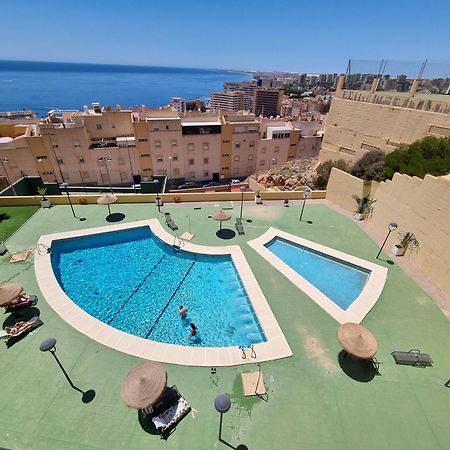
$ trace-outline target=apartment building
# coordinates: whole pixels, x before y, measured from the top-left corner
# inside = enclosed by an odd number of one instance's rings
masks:
[[[211,108],[215,110],[232,111],[238,112],[243,109],[244,95],[243,91],[229,91],[225,92],[215,92],[211,94]]]
[[[173,110],[179,113],[183,113],[186,112],[186,100],[182,98],[178,97],[173,97],[171,100],[171,101],[170,105]]]
[[[301,155],[307,141],[322,139],[317,136],[302,135],[302,130],[292,123],[284,120],[262,120],[245,111],[214,113],[187,112],[181,115],[169,108],[160,110],[147,110],[143,108],[135,111],[117,108],[100,108],[96,106],[82,111],[53,112],[48,118],[38,123],[25,125],[0,123],[0,155],[3,164],[0,168],[0,176],[7,176],[12,182],[24,175],[37,176],[48,182],[65,182],[75,185],[103,186],[114,185],[130,185],[151,179],[153,175],[167,175],[173,182],[215,180],[247,176],[269,166],[269,160],[274,166]]]
[[[271,116],[274,117],[280,114],[283,96],[283,91],[276,89],[255,89],[254,93],[253,106],[253,113],[258,116],[269,117]]]
[[[249,82],[226,82],[223,84],[224,88],[224,92],[239,91],[243,92],[244,97],[243,98],[243,109],[247,111],[253,111],[253,102],[254,92],[257,86],[256,81],[251,81]]]

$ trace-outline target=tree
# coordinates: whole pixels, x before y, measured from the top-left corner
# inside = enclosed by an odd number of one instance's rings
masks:
[[[432,136],[428,136],[407,146],[401,147],[385,156],[385,165],[384,174],[386,178],[391,179],[395,172],[423,178],[427,173],[436,176],[441,176],[450,173],[450,137],[440,138]]]
[[[332,161],[330,160],[322,162],[316,170],[317,177],[314,183],[316,189],[326,189],[331,171],[332,168],[335,167],[343,171],[348,172],[349,170],[349,163],[342,159],[340,160]]]
[[[359,159],[354,163],[351,169],[351,174],[357,177],[365,180],[369,180],[382,181],[385,179],[384,173],[385,163],[384,161],[385,155],[381,150],[374,150],[366,153]]]

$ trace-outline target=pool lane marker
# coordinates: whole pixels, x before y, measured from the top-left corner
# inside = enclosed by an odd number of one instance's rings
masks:
[[[122,305],[115,313],[111,319],[107,322],[109,326],[111,323],[124,307],[138,291],[144,284],[149,277],[159,265],[165,257],[167,255],[163,255],[161,258],[154,266],[150,271],[143,279],[140,284],[136,287],[129,297],[128,297]]]
[[[183,283],[192,269],[196,262],[197,261],[193,261],[191,265],[184,276],[183,277],[181,281],[175,290],[165,306],[150,329],[148,333],[146,334],[145,338],[148,338],[151,333],[156,325],[159,321],[162,316],[167,309],[170,303],[177,293]]]

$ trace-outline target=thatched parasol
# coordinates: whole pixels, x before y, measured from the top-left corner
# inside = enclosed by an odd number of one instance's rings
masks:
[[[372,358],[377,353],[377,342],[375,337],[370,331],[361,325],[354,323],[345,323],[338,328],[337,335],[338,339],[345,351],[359,358],[366,359]]]
[[[121,396],[123,401],[127,406],[138,409],[143,409],[154,404],[162,394],[167,384],[167,373],[163,366],[157,362],[147,361],[137,366],[130,371],[122,384],[121,391]]]
[[[5,283],[0,285],[0,306],[4,306],[6,305],[19,296],[23,289],[22,285],[21,285],[17,283]]]
[[[220,221],[220,226],[219,231],[221,231],[222,223],[224,221],[226,221],[230,219],[232,215],[222,210],[221,210],[212,214],[212,218],[215,220]]]
[[[112,194],[107,194],[102,196],[97,199],[97,203],[101,205],[107,205],[108,207],[109,215],[111,215],[110,205],[118,201],[118,197]]]

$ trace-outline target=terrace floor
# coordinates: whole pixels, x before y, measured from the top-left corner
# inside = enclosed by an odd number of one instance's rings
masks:
[[[217,238],[218,221],[206,218],[218,209],[211,204],[186,204],[165,206],[180,227],[180,232],[188,231],[188,221],[195,236],[192,242],[207,245],[240,245],[294,353],[294,357],[261,364],[268,395],[267,403],[257,397],[244,398],[240,373],[258,369],[257,364],[219,369],[213,375],[209,368],[166,365],[170,385],[175,383],[196,412],[185,418],[166,442],[143,431],[137,419],[137,412],[124,406],[120,397],[120,386],[127,373],[140,360],[101,345],[74,330],[50,309],[37,288],[32,259],[25,263],[8,264],[6,258],[0,260],[0,281],[18,281],[30,292],[40,296],[38,307],[44,325],[9,348],[1,344],[0,446],[16,449],[134,449],[164,448],[171,449],[226,449],[218,440],[219,417],[213,406],[215,396],[226,391],[231,395],[232,408],[223,418],[222,438],[233,445],[244,444],[249,448],[261,450],[282,447],[286,449],[447,449],[450,438],[448,415],[450,408],[450,389],[443,386],[450,377],[450,359],[447,345],[450,340],[449,322],[429,296],[397,266],[381,261],[390,270],[381,298],[362,323],[377,336],[381,376],[370,377],[353,366],[341,368],[339,355],[341,348],[336,338],[338,323],[246,244],[272,226],[373,262],[379,247],[352,221],[320,202],[307,204],[303,218],[314,223],[299,222],[299,205],[284,208],[280,202],[257,206],[248,202],[244,206],[244,219],[252,219],[251,223],[244,222],[246,235],[227,240]],[[106,208],[95,205],[76,206],[76,212],[88,220],[81,222],[74,219],[68,206],[57,206],[48,210],[40,209],[6,242],[10,251],[17,251],[33,247],[41,234],[105,225]],[[97,397],[89,404],[82,403],[80,393],[71,388],[50,355],[41,353],[38,348],[41,341],[50,335],[58,339],[57,354],[75,384],[83,390],[94,389]],[[435,366],[424,369],[395,365],[391,351],[418,348],[432,356]],[[153,204],[121,204],[112,206],[112,211],[125,213],[125,222],[155,217],[163,218]],[[233,228],[233,220],[224,223],[224,228]],[[239,215],[239,202],[231,213]]]

